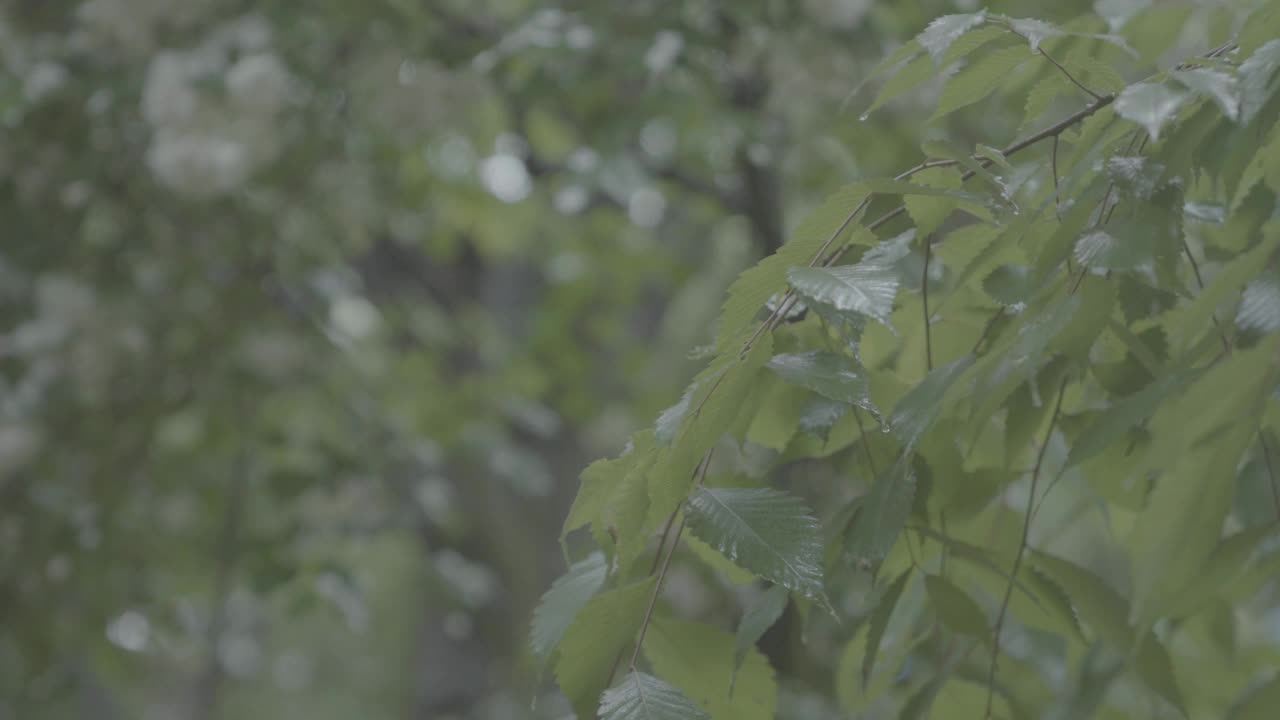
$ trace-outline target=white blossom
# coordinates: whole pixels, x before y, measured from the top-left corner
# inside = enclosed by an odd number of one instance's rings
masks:
[[[289,74],[277,57],[270,53],[258,53],[243,58],[230,68],[225,77],[225,83],[229,98],[234,105],[242,110],[270,115],[280,110],[286,102],[291,82]]]
[[[210,134],[160,132],[155,137],[147,155],[148,166],[161,182],[177,192],[194,197],[207,197],[229,192],[242,184],[251,173],[250,159],[243,144],[231,139]]]
[[[23,92],[25,99],[32,104],[38,103],[56,92],[67,83],[68,71],[60,64],[52,62],[42,62],[37,64],[28,71],[24,79]]]
[[[163,52],[157,54],[149,65],[143,90],[142,109],[144,118],[155,127],[180,125],[190,122],[196,115],[199,108],[200,99],[192,84],[188,65],[181,53]]]

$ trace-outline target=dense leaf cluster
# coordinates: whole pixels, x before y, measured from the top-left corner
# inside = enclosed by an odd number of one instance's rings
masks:
[[[618,457],[591,464],[564,527],[567,553],[593,546],[546,595],[533,623],[533,644],[583,718],[772,718],[779,673],[755,644],[791,606],[811,654],[834,657],[830,688],[846,713],[870,717],[922,717],[938,705],[951,717],[1269,717],[1280,689],[1274,625],[1280,496],[1272,466],[1276,446],[1280,286],[1275,264],[1280,235],[1280,2],[1260,3],[1231,40],[1140,78],[1137,60],[1187,18],[1153,13],[1137,39],[1114,34],[1101,16],[1059,25],[980,12],[940,17],[877,68],[873,110],[939,74],[946,77],[932,121],[997,94],[1025,101],[1024,133],[1004,147],[924,142],[925,161],[892,179],[863,180],[837,191],[798,226],[782,249],[741,275],[728,291],[711,360],[681,398]],[[664,580],[683,547],[734,583],[746,572],[762,585],[741,587],[736,637],[722,617],[683,619],[663,598]],[[817,464],[829,468],[844,500],[815,508],[789,470]]]

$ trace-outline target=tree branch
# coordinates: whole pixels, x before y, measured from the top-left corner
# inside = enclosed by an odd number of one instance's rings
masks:
[[[1028,544],[1029,532],[1032,519],[1036,492],[1044,458],[1059,415],[1068,378],[1064,377],[1060,384],[1052,416],[1039,449],[1035,465],[1032,472],[1031,483],[1024,513],[1024,520],[1019,544],[994,628],[992,654],[988,672],[985,718],[990,719],[992,715],[995,676],[999,657],[1000,637],[1017,576]]]

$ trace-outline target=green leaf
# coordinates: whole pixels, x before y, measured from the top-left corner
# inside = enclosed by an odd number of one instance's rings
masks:
[[[1173,78],[1189,89],[1201,95],[1212,98],[1226,117],[1234,121],[1240,117],[1240,99],[1237,80],[1235,76],[1216,70],[1205,68],[1195,68],[1187,70],[1175,70],[1172,74]]]
[[[694,471],[706,453],[713,448],[740,417],[740,412],[753,390],[759,385],[758,378],[763,366],[772,353],[772,334],[764,334],[757,338],[746,357],[732,351],[719,358],[696,379],[687,416],[669,450],[653,466],[649,473],[647,486],[648,504],[644,527],[651,530],[657,527],[683,502],[692,486]]]
[[[665,445],[670,445],[681,427],[689,410],[692,397],[698,385],[694,384],[688,387],[677,403],[663,410],[655,421],[654,436],[658,443]]]
[[[985,640],[989,638],[989,631],[987,617],[978,604],[966,593],[949,580],[941,575],[925,575],[926,588],[931,604],[943,623],[954,632]]]
[[[949,142],[940,140],[932,140],[921,143],[921,147],[928,156],[954,161],[967,172],[983,181],[998,199],[1007,200],[1009,190],[1003,181],[989,170],[987,164],[981,162],[972,154]],[[912,177],[917,181],[940,187],[957,188],[962,187],[960,171],[954,167],[926,168]],[[916,222],[917,235],[926,235],[937,229],[938,225],[923,227],[913,212],[912,217]],[[994,161],[1007,171],[1012,169],[999,153],[988,148]],[[908,202],[914,198],[907,197]],[[909,214],[911,209],[908,203]]]
[[[883,592],[869,620],[864,653],[861,666],[861,681],[864,689],[870,681],[879,652],[881,643],[895,608],[912,574],[912,568],[902,572]]]
[[[931,57],[927,55],[920,55],[907,63],[883,85],[871,105],[861,117],[865,119],[868,115],[897,97],[921,84],[934,75],[936,67]]]
[[[1008,24],[1012,30],[1026,39],[1032,52],[1038,51],[1041,43],[1045,40],[1050,38],[1067,36],[1100,40],[1110,43],[1131,55],[1136,56],[1136,52],[1128,45],[1124,39],[1116,35],[1076,32],[1069,32],[1048,22],[1031,18],[1011,18],[1000,16],[999,20]]]
[[[1067,560],[1032,550],[1032,560],[1036,566],[1066,590],[1082,617],[1106,644],[1119,653],[1127,654],[1134,648],[1135,634],[1127,622],[1129,611],[1125,599],[1093,573]],[[1146,685],[1186,715],[1182,695],[1172,671],[1167,651],[1151,633],[1146,633],[1137,653],[1136,668],[1139,676]]]
[[[952,198],[965,203],[970,203],[985,208],[991,204],[991,198],[985,194],[919,184],[901,180],[881,178],[862,180],[859,184],[870,192],[879,194],[909,196],[916,195]]]
[[[898,273],[891,267],[880,265],[866,265],[858,264],[827,268],[819,267],[793,267],[788,272],[788,278],[792,286],[807,300],[830,305],[838,310],[857,312],[887,324],[898,286]]]
[[[1250,571],[1264,570],[1263,565],[1257,561],[1266,547],[1276,547],[1276,541],[1280,534],[1280,526],[1272,524],[1252,527],[1224,538],[1217,545],[1204,567],[1202,575],[1177,598],[1171,615],[1175,617],[1185,617],[1199,611],[1216,597],[1229,597]],[[1274,512],[1271,507],[1266,507],[1268,517]]]
[[[939,67],[944,68],[956,61],[962,59],[979,48],[994,40],[1008,37],[1008,30],[998,25],[988,23],[967,32],[954,41],[942,55]]]
[[[1164,164],[1143,156],[1123,156],[1117,155],[1107,159],[1105,168],[1108,179],[1112,182],[1116,190],[1122,191],[1122,197],[1136,197],[1144,200],[1151,199],[1162,186],[1160,182],[1165,174],[1166,169]],[[1169,207],[1159,207],[1160,212],[1167,214]]]
[[[1129,243],[1123,242],[1105,230],[1099,229],[1086,234],[1076,242],[1074,253],[1077,262],[1088,267],[1103,270],[1131,270],[1140,266],[1144,260],[1150,257],[1152,248],[1148,243]]]
[[[1012,307],[1025,303],[1036,289],[1030,281],[1029,267],[1021,265],[1006,264],[997,267],[983,279],[982,284],[983,290],[993,299],[1005,307]]]
[[[1173,118],[1186,99],[1186,94],[1171,89],[1162,84],[1148,83],[1138,83],[1126,87],[1114,102],[1115,111],[1119,116],[1145,127],[1152,141],[1158,141],[1161,129]]]
[[[1266,275],[1250,282],[1244,289],[1235,322],[1242,330],[1269,333],[1280,331],[1280,275],[1269,271]]]
[[[910,515],[916,488],[916,479],[908,457],[900,460],[881,473],[868,492],[852,522],[846,540],[846,550],[856,564],[865,567],[874,566],[884,559],[892,548]]]
[[[944,52],[962,35],[983,23],[986,18],[986,11],[982,10],[975,13],[944,15],[935,19],[916,37],[916,41],[928,52],[935,62],[939,64]]]
[[[936,109],[929,121],[933,122],[956,110],[981,101],[1010,79],[1017,69],[1033,57],[1024,47],[1016,45],[994,51],[977,59],[951,77],[945,84]]]
[[[765,394],[747,430],[746,439],[760,446],[781,452],[785,449],[798,430],[803,415],[815,398],[813,393],[803,387],[785,382],[778,378],[758,376],[758,380],[766,386],[761,389]]]
[[[593,553],[587,558],[572,565],[565,574],[556,580],[543,596],[533,615],[530,641],[534,655],[543,660],[549,657],[580,611],[603,584],[607,573],[607,566],[603,553]]]
[[[1038,81],[1031,89],[1026,98],[1021,127],[1027,128],[1049,109],[1055,99],[1062,95],[1072,93],[1075,87],[1060,73],[1054,73]]]
[[[1247,688],[1234,703],[1228,716],[1228,720],[1271,720],[1275,717],[1276,708],[1280,706],[1280,674],[1275,674],[1270,681],[1258,686]]]
[[[718,551],[695,536],[689,534],[682,536],[682,543],[687,548],[710,568],[724,576],[729,582],[735,585],[743,585],[754,582],[757,578],[755,574],[739,566]]]
[[[612,544],[611,536],[616,536],[619,545],[615,550],[622,567],[643,550],[644,538],[641,532],[648,508],[647,475],[658,457],[651,430],[634,433],[627,452],[618,459],[593,462],[581,474],[582,485],[566,519],[561,536],[590,522],[593,537],[602,548]]]
[[[957,204],[955,200],[942,196],[908,195],[903,200],[908,212],[916,226],[917,236],[926,237],[935,231],[954,210]],[[960,174],[955,168],[943,167],[927,169],[916,174],[914,179],[918,182],[933,187],[956,189],[963,187]]]
[[[1048,38],[1062,36],[1065,32],[1053,24],[1033,18],[1008,18],[1006,21],[1014,32],[1025,38],[1033,52],[1038,50],[1041,42]]]
[[[649,579],[596,595],[582,609],[563,637],[555,670],[558,683],[580,717],[593,717],[601,693],[608,684],[617,656],[633,642],[640,626],[656,582],[654,578]]]
[[[1280,66],[1280,39],[1269,41],[1259,48],[1241,64],[1238,71],[1241,95],[1239,123],[1247,126],[1280,87],[1280,82],[1272,80]]]
[[[992,352],[984,366],[986,370],[978,379],[974,387],[975,405],[973,412],[974,438],[995,411],[1021,383],[1032,379],[1042,366],[1042,361],[1052,342],[1071,325],[1076,312],[1083,300],[1077,296],[1067,296],[1054,299],[1037,312],[1027,311],[1020,316],[1021,324],[1015,335]]]
[[[781,585],[774,585],[767,590],[758,594],[747,608],[738,626],[735,638],[734,666],[736,675],[736,670],[741,667],[749,651],[753,649],[759,640],[777,621],[786,609],[790,595],[787,588]]]
[[[1206,332],[1216,332],[1213,326],[1214,313],[1233,293],[1237,292],[1266,269],[1270,257],[1280,242],[1280,222],[1272,221],[1263,228],[1263,240],[1254,247],[1231,260],[1213,277],[1191,303],[1183,305],[1171,311],[1165,316],[1163,324],[1173,338],[1177,338],[1179,347],[1184,351]]]
[[[1242,419],[1252,417],[1260,413],[1275,372],[1269,353],[1275,351],[1280,342],[1280,336],[1270,336],[1249,349],[1235,352],[1209,369],[1190,386],[1162,407],[1149,425],[1153,438],[1144,468],[1149,471],[1159,470],[1196,457],[1191,451],[1203,443],[1206,448],[1219,444],[1221,431],[1232,426]],[[1224,469],[1235,465],[1220,465]]]
[[[1030,556],[1036,568],[1066,591],[1081,618],[1097,635],[1102,641],[1120,653],[1127,653],[1132,647],[1134,636],[1128,624],[1128,606],[1123,597],[1092,572],[1070,561],[1032,549]]]
[[[775,355],[766,366],[784,380],[809,389],[829,399],[858,406],[878,414],[869,397],[869,389],[865,373],[852,358],[839,354],[826,351],[812,351],[804,353],[784,354]]]
[[[1188,714],[1180,687],[1173,669],[1172,661],[1167,650],[1154,634],[1147,633],[1142,641],[1135,660],[1137,673],[1146,685],[1167,701],[1186,719]]]
[[[833,426],[848,413],[850,406],[844,403],[835,401],[825,398],[815,398],[804,409],[799,419],[799,429],[803,432],[816,435],[825,438]]]
[[[736,643],[734,636],[722,630],[698,623],[684,622],[660,616],[652,623],[644,641],[644,654],[656,672],[669,679],[715,720],[772,720],[777,703],[777,685],[767,660],[755,648],[749,649],[745,660],[735,674],[734,658]]]
[[[1273,0],[1261,4],[1246,18],[1241,28],[1238,39],[1239,51],[1242,57],[1249,57],[1263,44],[1280,36],[1280,5]]]
[[[1264,397],[1256,389],[1275,381],[1271,367],[1279,339],[1274,337],[1248,350],[1238,351],[1206,372],[1190,389],[1183,392],[1176,402],[1166,405],[1150,425],[1156,439],[1148,452],[1147,469],[1169,468],[1160,477],[1136,523],[1129,544],[1134,563],[1132,602],[1132,621],[1141,629],[1167,613],[1178,594],[1201,577],[1204,565],[1217,544],[1235,492],[1235,469],[1242,454],[1255,440]]]
[[[632,671],[618,686],[606,691],[601,699],[600,720],[711,720],[711,716],[696,705],[677,689],[659,678],[637,671]]]
[[[944,407],[944,399],[953,384],[974,362],[974,355],[968,354],[942,367],[936,368],[898,401],[889,419],[889,427],[905,448],[913,447],[932,425]]]
[[[687,515],[689,529],[695,535],[717,549],[740,566],[764,578],[815,599],[824,599],[822,568],[823,545],[819,525],[801,499],[777,490],[765,488],[700,488],[689,498]]]
[[[921,48],[919,42],[912,40],[897,47],[874,67],[863,80],[864,83],[877,78],[892,69],[899,69],[909,60],[920,54]],[[854,93],[858,92],[855,87]]]
[[[741,274],[729,288],[720,319],[717,346],[721,351],[737,350],[733,345],[741,339],[740,334],[773,295],[784,287],[787,277],[787,268],[798,265],[806,265],[816,259],[819,249],[830,239],[844,233],[841,229],[867,195],[863,185],[853,185],[844,188],[827,198],[821,206],[808,215],[792,233],[789,240],[777,252]],[[849,242],[867,245],[874,243],[874,236],[861,227],[856,227],[850,232]]]
[[[1162,402],[1177,393],[1199,375],[1199,371],[1182,371],[1165,376],[1137,392],[1116,402],[1078,436],[1072,444],[1067,461],[1067,467],[1074,466],[1095,456],[1110,445],[1125,436],[1129,430],[1152,415]]]

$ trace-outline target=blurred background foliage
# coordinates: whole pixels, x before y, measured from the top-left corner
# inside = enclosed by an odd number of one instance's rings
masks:
[[[570,711],[528,657],[528,613],[564,563],[556,538],[579,471],[592,458],[616,454],[630,431],[649,424],[695,371],[728,282],[765,253],[826,193],[855,177],[890,175],[914,163],[941,80],[927,83],[864,120],[869,93],[853,93],[873,65],[938,14],[976,10],[976,1],[768,0],[561,0],[319,0],[4,0],[0,5],[0,568],[0,719],[441,718],[565,717]],[[1095,6],[1149,59],[1201,51],[1233,24],[1243,3],[1011,0],[990,10],[1063,22]],[[998,145],[1016,134],[1024,108],[992,98],[926,131],[934,137]],[[726,589],[697,564],[674,568],[667,595],[696,615],[725,602]],[[825,717],[832,692],[819,681],[785,688],[783,716]],[[1180,35],[1160,31],[1163,16],[1179,16]],[[809,493],[821,496],[824,476],[815,468]]]

